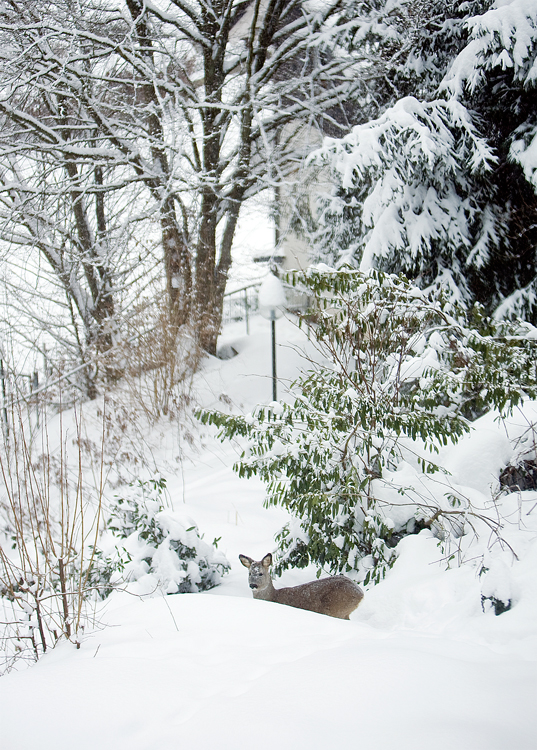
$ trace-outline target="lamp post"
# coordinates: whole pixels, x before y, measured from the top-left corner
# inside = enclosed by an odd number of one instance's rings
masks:
[[[261,285],[258,293],[259,309],[261,315],[271,321],[272,347],[272,400],[277,402],[277,378],[276,355],[276,319],[282,316],[286,303],[284,288],[279,278],[271,272],[264,280]]]

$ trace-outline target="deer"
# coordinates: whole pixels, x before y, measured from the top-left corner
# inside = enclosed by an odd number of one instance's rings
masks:
[[[291,587],[276,589],[273,584],[270,572],[270,568],[272,564],[272,556],[269,552],[261,561],[255,561],[246,555],[239,555],[240,562],[249,570],[249,585],[252,590],[254,599],[260,599],[314,612],[341,619],[350,620],[349,615],[358,607],[364,596],[362,589],[350,579],[342,575],[334,576]]]

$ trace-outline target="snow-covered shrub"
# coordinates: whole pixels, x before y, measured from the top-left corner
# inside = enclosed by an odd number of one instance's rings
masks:
[[[10,411],[9,440],[5,431],[0,441],[0,470],[3,480],[0,486],[0,674],[13,668],[19,660],[35,661],[64,638],[78,645],[84,628],[93,621],[94,609],[87,597],[85,573],[88,562],[88,551],[95,542],[98,534],[95,519],[101,512],[102,490],[99,479],[95,484],[84,472],[82,445],[84,441],[79,410],[73,410],[74,433],[59,424],[60,450],[50,448],[45,413],[43,430],[32,436],[34,428],[23,408],[14,404]]]
[[[277,538],[280,556],[277,569],[314,563],[333,572],[361,570],[367,580],[378,580],[395,560],[394,548],[403,536],[428,527],[442,539],[461,536],[472,510],[455,489],[430,495],[419,478],[442,470],[434,463],[434,453],[470,431],[469,417],[493,407],[507,412],[527,395],[537,395],[537,366],[534,341],[524,337],[524,325],[497,324],[478,317],[482,333],[453,317],[443,299],[426,295],[403,278],[374,271],[365,274],[354,270],[331,271],[321,269],[291,276],[318,302],[312,331],[323,358],[291,386],[292,402],[259,407],[245,418],[204,411],[199,418],[219,426],[221,438],[239,435],[249,440],[237,468],[241,476],[259,475],[268,485],[267,503],[286,507],[297,519],[282,529]]]
[[[218,539],[211,545],[203,540],[195,523],[189,518],[179,513],[165,508],[162,497],[166,486],[166,479],[161,478],[131,483],[129,492],[125,497],[117,496],[111,506],[108,527],[110,533],[95,550],[93,562],[88,574],[88,585],[104,599],[114,588],[138,581],[137,593],[149,593],[159,590],[169,594],[205,591],[219,584],[222,576],[228,571],[230,566],[223,554],[216,550]]]

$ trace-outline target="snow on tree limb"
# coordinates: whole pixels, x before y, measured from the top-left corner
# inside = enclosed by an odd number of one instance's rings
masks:
[[[537,12],[533,0],[511,0],[478,16],[468,19],[467,24],[471,34],[471,40],[454,61],[443,81],[442,88],[453,95],[460,97],[465,87],[474,92],[482,82],[486,72],[498,68],[503,70],[512,69],[513,75],[527,87],[534,86],[537,79],[537,59],[535,53],[537,45]]]

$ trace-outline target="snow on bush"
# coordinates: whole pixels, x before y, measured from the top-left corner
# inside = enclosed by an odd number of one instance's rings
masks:
[[[88,585],[102,598],[106,598],[114,588],[128,586],[129,590],[141,594],[149,594],[158,591],[166,594],[191,593],[208,590],[219,584],[223,575],[228,571],[230,566],[223,554],[216,550],[218,539],[211,545],[204,541],[192,519],[178,512],[164,508],[162,496],[167,482],[163,477],[145,482],[140,480],[130,486],[130,492],[124,497],[117,496],[111,507],[108,525],[109,532],[101,541],[101,546],[95,550],[94,561],[89,573]]]
[[[239,435],[249,440],[237,468],[241,476],[259,475],[268,485],[267,503],[285,507],[296,518],[278,534],[279,561],[276,569],[313,564],[334,572],[357,571],[365,581],[379,581],[396,560],[396,546],[403,537],[429,528],[441,543],[446,559],[461,550],[461,537],[471,532],[478,536],[501,539],[501,524],[495,507],[482,507],[478,494],[458,487],[436,456],[472,430],[471,420],[493,407],[505,416],[528,396],[537,396],[537,365],[534,340],[526,338],[527,323],[493,323],[476,308],[472,321],[454,315],[443,299],[425,294],[403,278],[374,271],[366,274],[348,269],[337,272],[324,269],[294,274],[292,280],[317,299],[312,331],[323,359],[294,383],[290,392],[293,402],[259,407],[245,418],[204,411],[200,419],[218,425],[222,438]],[[511,459],[510,449],[500,442],[496,449],[497,474]]]
[[[534,50],[537,45],[537,14],[534,0],[508,0],[498,7],[490,9],[481,15],[468,19],[467,24],[471,33],[471,38],[464,50],[456,57],[444,82],[444,86],[455,95],[461,95],[465,86],[474,92],[482,83],[486,72],[496,68],[511,69],[516,79],[522,82],[524,86],[533,86],[537,81],[537,66],[534,55]]]

